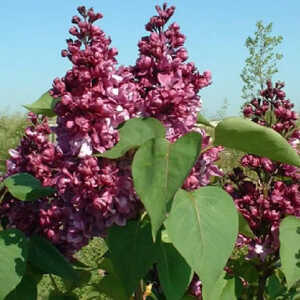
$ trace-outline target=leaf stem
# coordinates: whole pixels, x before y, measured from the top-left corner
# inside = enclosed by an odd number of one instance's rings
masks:
[[[139,285],[136,291],[134,296],[134,300],[144,300],[143,293],[144,287],[143,289],[144,285],[143,280],[140,280]]]
[[[8,192],[8,190],[5,186],[5,189],[1,196],[0,197],[0,204],[2,202]]]
[[[264,300],[264,293],[267,280],[269,276],[273,273],[274,269],[274,267],[266,266],[266,269],[263,268],[263,271],[261,275],[260,273],[258,285],[257,300]]]

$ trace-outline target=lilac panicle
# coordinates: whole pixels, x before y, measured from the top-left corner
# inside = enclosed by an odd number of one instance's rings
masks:
[[[117,49],[110,47],[111,40],[94,23],[103,16],[81,5],[78,9],[79,15],[72,18],[73,25],[68,32],[74,37],[67,40],[67,48],[60,53],[71,61],[72,67],[62,78],[55,78],[50,93],[54,98],[60,98],[55,107],[57,118],[56,125],[50,128],[45,117],[29,114],[32,124],[26,131],[19,147],[10,151],[11,157],[7,162],[7,176],[20,172],[28,172],[40,180],[44,186],[54,187],[56,191],[54,196],[24,203],[7,194],[0,206],[0,218],[7,218],[7,227],[18,228],[28,235],[35,233],[41,234],[49,240],[66,256],[70,257],[96,236],[105,236],[107,229],[114,224],[124,226],[128,219],[135,218],[143,208],[134,190],[131,169],[133,153],[129,153],[115,161],[93,156],[113,147],[119,140],[117,127],[126,120],[136,117],[154,117],[161,121],[167,129],[167,139],[172,143],[186,133],[192,131],[198,131],[203,137],[203,150],[182,188],[192,190],[209,184],[211,176],[222,176],[222,171],[214,164],[222,147],[211,147],[210,138],[205,132],[196,126],[197,113],[201,108],[201,102],[197,92],[211,83],[211,75],[209,71],[200,74],[193,63],[187,62],[188,56],[184,47],[185,37],[176,23],[171,24],[165,31],[164,26],[174,13],[175,7],[161,6],[156,6],[158,15],[151,18],[146,27],[151,35],[143,38],[138,45],[140,53],[135,66],[131,67],[117,67]],[[55,134],[56,142],[50,142],[49,136]]]
[[[279,225],[281,220],[288,215],[300,216],[300,169],[294,166],[272,161],[270,159],[249,154],[241,158],[241,165],[244,169],[240,168],[236,168],[233,173],[229,176],[230,180],[225,186],[225,190],[232,196],[238,209],[249,223],[250,227],[255,234],[255,238],[251,239],[247,238],[240,245],[244,244],[248,246],[250,258],[259,258],[264,261],[269,254],[276,254],[279,248]],[[243,110],[244,116],[263,126],[269,127],[275,130],[288,140],[292,147],[299,152],[299,130],[296,129],[296,121],[299,117],[292,109],[294,105],[287,99],[284,90],[283,92],[284,83],[278,82],[273,86],[272,82],[268,80],[266,89],[261,91],[260,97],[254,99],[248,104],[246,104]],[[255,173],[257,178],[255,181],[245,174],[244,170],[248,169]]]

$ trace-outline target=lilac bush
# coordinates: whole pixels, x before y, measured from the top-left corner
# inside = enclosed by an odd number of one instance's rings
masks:
[[[117,65],[117,50],[111,46],[111,40],[94,23],[103,16],[81,5],[78,9],[79,15],[73,17],[66,48],[60,54],[69,59],[73,67],[61,78],[55,78],[50,91],[28,108],[30,124],[17,148],[11,149],[6,172],[0,183],[0,220],[4,230],[0,231],[0,259],[9,257],[11,265],[0,264],[0,275],[13,269],[21,257],[25,266],[13,279],[12,293],[20,294],[37,291],[33,275],[55,274],[79,286],[88,272],[73,256],[94,237],[105,238],[109,251],[97,266],[104,279],[93,289],[119,300],[135,299],[141,300],[149,296],[180,300],[188,299],[223,299],[223,292],[234,297],[264,299],[268,277],[275,276],[276,264],[283,263],[289,288],[298,278],[297,270],[289,273],[295,262],[280,247],[280,239],[295,233],[300,217],[299,131],[296,124],[298,117],[282,89],[285,84],[268,81],[266,90],[244,107],[243,113],[250,121],[239,118],[229,118],[221,121],[215,128],[215,139],[211,138],[200,123],[211,125],[199,113],[202,107],[199,91],[212,83],[210,71],[199,72],[194,63],[188,61],[188,53],[184,47],[185,37],[176,23],[166,25],[174,13],[176,7],[156,6],[157,15],[151,17],[145,27],[148,32],[138,43],[139,54],[135,65],[126,67]],[[240,161],[241,166],[226,175],[216,164],[224,145],[248,152]],[[275,154],[270,153],[264,140],[266,136],[275,149]],[[254,148],[247,138],[254,133],[258,141]],[[64,294],[56,289],[55,296],[73,296],[70,289]],[[7,290],[0,285],[0,298],[7,295]],[[294,295],[286,287],[280,296]],[[253,283],[245,266],[257,277]],[[48,120],[45,111],[56,116],[55,120]],[[279,153],[278,149],[289,152],[288,158]],[[288,264],[279,259],[289,257]],[[213,177],[222,178],[217,184]],[[7,251],[7,246],[15,251]],[[28,283],[34,286],[27,289]]]
[[[117,160],[110,160],[92,155],[104,152],[118,143],[118,126],[128,119],[136,117],[154,117],[163,122],[167,129],[167,137],[172,143],[188,131],[199,131],[203,136],[203,144],[205,148],[209,146],[210,140],[203,129],[199,129],[196,125],[197,114],[202,104],[197,92],[211,83],[211,76],[209,70],[200,75],[193,63],[186,63],[187,51],[183,48],[185,37],[179,30],[179,26],[175,23],[171,24],[167,30],[162,30],[176,8],[165,6],[156,8],[159,16],[152,17],[145,27],[151,33],[138,43],[140,54],[135,66],[127,67],[117,67],[117,49],[110,47],[111,41],[94,23],[103,16],[82,6],[78,8],[79,15],[72,18],[73,25],[68,32],[75,38],[67,40],[67,49],[62,50],[62,56],[68,58],[73,65],[63,78],[55,78],[50,93],[54,98],[60,98],[55,107],[57,118],[56,125],[50,128],[45,117],[29,114],[32,125],[27,130],[19,148],[10,151],[11,158],[7,163],[7,172],[6,177],[19,172],[27,172],[41,180],[44,186],[56,187],[57,192],[51,202],[46,198],[33,203],[24,203],[11,197],[6,198],[1,205],[1,218],[8,217],[8,227],[17,228],[28,234],[39,233],[48,239],[66,256],[70,257],[88,243],[93,236],[105,236],[106,229],[115,224],[123,227],[128,220],[136,217],[143,207],[134,190],[131,173],[132,152]],[[222,172],[214,163],[223,147],[212,147],[200,156],[183,187],[189,191],[208,184],[211,176],[222,176]],[[48,136],[55,133],[57,143],[50,143]]]
[[[240,163],[241,167],[234,168],[232,173],[229,174],[225,189],[233,198],[237,208],[242,215],[246,220],[255,236],[250,237],[240,234],[236,245],[241,248],[246,246],[247,252],[247,259],[253,260],[254,265],[257,258],[260,262],[258,265],[267,265],[264,271],[268,273],[268,269],[279,257],[279,228],[281,220],[285,217],[290,215],[300,217],[300,169],[295,166],[273,161],[267,158],[249,154],[242,156]],[[246,104],[243,110],[244,116],[248,118],[262,126],[270,127],[282,135],[299,154],[299,129],[297,129],[296,122],[299,118],[295,111],[292,110],[293,105],[290,100],[286,99],[286,95],[283,89],[285,83],[277,82],[274,87],[269,80],[266,89],[261,91],[261,97],[253,99],[249,104]]]

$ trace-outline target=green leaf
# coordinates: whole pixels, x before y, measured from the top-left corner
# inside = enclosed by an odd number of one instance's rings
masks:
[[[150,216],[152,227],[152,232],[154,240],[158,231],[164,220],[169,206],[177,190],[181,187],[198,157],[201,150],[201,146],[202,136],[195,132],[191,132],[180,138],[175,143],[171,144],[166,140],[161,138],[151,139],[141,146],[136,153],[132,165],[132,171],[135,189]]]
[[[122,281],[118,276],[118,275],[115,271],[112,263],[108,258],[104,259],[100,267],[104,270],[106,271],[107,275],[105,275],[98,285],[95,286],[97,292],[98,292],[105,295],[110,297],[114,300],[128,300],[131,295],[130,293],[129,295],[127,290],[124,286]]]
[[[215,129],[215,145],[220,145],[260,156],[267,157],[273,160],[293,165],[300,167],[300,159],[297,153],[281,135],[272,129],[258,125],[254,122],[237,117],[230,117],[232,118],[227,118],[220,122]]]
[[[119,129],[120,139],[117,145],[111,149],[101,154],[97,154],[96,156],[106,157],[107,158],[114,159],[122,157],[127,151],[131,149],[136,148],[143,144],[148,140],[157,137],[165,138],[165,129],[163,125],[156,119],[152,118],[140,119],[142,118],[135,118],[129,120]]]
[[[300,218],[292,216],[288,216],[281,221],[279,238],[280,240],[280,258],[282,266],[282,270],[286,278],[288,288],[290,288],[294,283],[300,279]]]
[[[37,298],[37,284],[38,282],[33,274],[26,272],[21,281],[17,286],[5,299],[6,300],[18,300],[22,299],[31,300],[36,300]]]
[[[203,287],[204,299],[208,298],[214,287],[215,283],[221,274],[226,263],[234,247],[238,232],[238,215],[233,200],[225,191],[218,187],[203,187],[192,192],[187,192],[183,190],[179,190],[175,196],[171,211],[165,223],[166,228],[169,236],[174,245],[190,266],[196,272],[203,283]]]
[[[202,114],[198,113],[197,119],[197,123],[202,124],[206,126],[214,128],[214,127]]]
[[[212,290],[207,297],[204,298],[204,300],[221,300],[221,296],[225,287],[226,287],[226,281],[224,278],[226,275],[225,271],[222,271],[220,276],[219,276],[215,282],[214,286]]]
[[[235,280],[234,278],[230,279],[225,279],[226,275],[226,271],[222,271],[221,275],[219,277],[216,281],[212,291],[209,296],[204,298],[204,300],[231,300],[236,299],[235,294]]]
[[[158,262],[157,269],[158,267],[159,280],[167,300],[180,300],[183,296],[188,287],[190,282],[192,278],[193,272],[190,267],[179,253],[174,247],[171,243],[160,242],[158,249]]]
[[[87,290],[86,292],[85,290],[84,296],[84,300],[97,300],[102,299],[99,297],[103,297],[102,296],[99,291],[98,291],[96,286],[91,287],[93,288]]]
[[[225,282],[225,287],[224,287],[221,295],[220,300],[231,300],[236,299],[235,294],[235,278],[227,280],[223,279],[227,282]]]
[[[36,267],[42,271],[50,274],[54,274],[68,280],[74,281],[79,280],[79,277],[75,270],[72,267],[72,266],[56,248],[47,240],[37,235],[33,235],[30,240],[29,256],[29,260],[32,265]]]
[[[73,279],[73,281],[65,279],[62,279],[62,281],[66,289],[66,290],[70,291],[75,289],[76,288],[81,287],[85,285],[90,281],[92,274],[90,271],[80,269],[77,269],[76,272],[78,279],[74,281]]]
[[[91,269],[92,267],[82,262],[75,258],[74,259],[73,257],[72,262],[73,267],[81,269]]]
[[[119,278],[127,293],[129,297],[136,289],[139,283],[139,281],[148,271],[156,260],[157,256],[157,247],[153,242],[151,235],[151,227],[149,222],[129,221],[125,227],[114,226],[109,231],[108,236],[106,241],[110,251],[110,258],[112,262],[115,275]]]
[[[52,195],[56,191],[49,187],[42,187],[41,182],[31,175],[27,173],[19,173],[9,177],[4,180],[4,184],[7,188],[11,195],[16,198],[23,201],[31,201],[36,200],[40,198]]]
[[[243,277],[247,282],[251,284],[257,282],[258,282],[259,276],[259,274],[257,270],[251,261],[247,260],[244,259],[244,256],[243,256],[238,259],[232,260],[232,262],[234,266],[234,273],[236,277]]]
[[[197,300],[197,298],[191,295],[186,294],[186,296],[185,294],[181,300]]]
[[[49,117],[53,117],[57,114],[54,111],[54,110],[56,103],[60,101],[60,98],[54,98],[50,95],[48,91],[42,95],[38,100],[33,103],[29,105],[24,105],[25,108],[30,111],[36,114],[40,114]]]
[[[281,296],[286,292],[286,288],[283,286],[278,278],[275,274],[272,274],[268,279],[267,285],[266,288],[267,291],[269,296],[270,296],[271,300],[276,300],[277,298],[277,297]]]
[[[254,234],[251,229],[247,221],[243,216],[242,214],[238,212],[239,222],[239,233],[240,233],[248,237],[254,238]]]
[[[0,231],[0,299],[4,299],[6,295],[14,289],[21,281],[26,271],[26,265],[28,253],[28,243],[24,234],[20,231],[16,229],[7,229],[9,230]]]

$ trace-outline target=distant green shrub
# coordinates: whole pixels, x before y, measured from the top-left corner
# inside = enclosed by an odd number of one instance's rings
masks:
[[[0,173],[5,172],[5,161],[9,158],[8,150],[16,147],[19,143],[24,133],[25,128],[28,124],[28,122],[25,115],[20,113],[8,114],[5,115],[4,112],[0,112]]]

